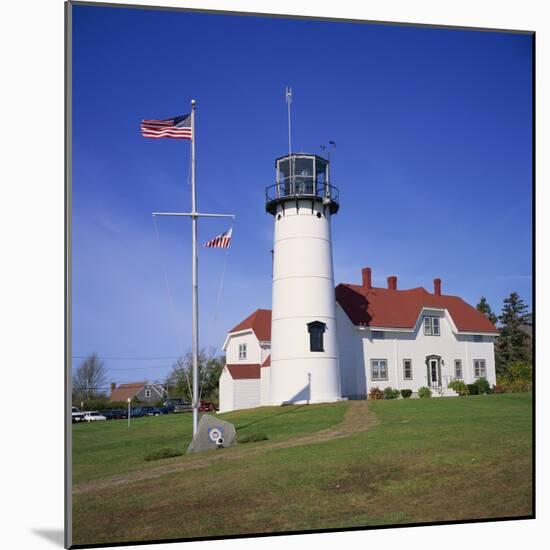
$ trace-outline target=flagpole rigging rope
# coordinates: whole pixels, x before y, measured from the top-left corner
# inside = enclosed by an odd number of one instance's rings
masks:
[[[183,348],[180,331],[179,332],[178,328],[174,301],[167,274],[165,262],[163,257],[159,231],[155,216],[152,217],[156,238],[163,275],[169,303],[170,311],[176,337],[176,342],[180,356],[183,358]]]
[[[213,321],[212,325],[214,330],[217,323],[218,317],[219,307],[222,295],[224,279],[226,270],[228,257],[231,243],[225,250],[223,266],[219,284],[218,288],[217,297],[214,310]],[[234,222],[232,220],[230,229],[232,234]]]

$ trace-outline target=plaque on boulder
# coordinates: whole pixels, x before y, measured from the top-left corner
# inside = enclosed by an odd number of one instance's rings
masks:
[[[199,423],[197,432],[194,437],[187,450],[187,454],[229,447],[236,443],[236,431],[234,425],[226,421],[219,419],[212,415],[204,414],[201,418]]]

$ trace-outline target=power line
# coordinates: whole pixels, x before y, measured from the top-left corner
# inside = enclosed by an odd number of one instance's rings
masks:
[[[150,357],[133,357],[111,356],[97,356],[102,360],[161,360],[178,359],[181,355],[179,356],[172,356]],[[82,356],[84,355],[75,355],[71,357],[74,359],[88,359],[91,355]]]
[[[162,365],[160,366],[151,366],[141,367],[119,368],[111,368],[107,367],[106,370],[111,371],[129,371],[138,370],[159,369],[164,369],[171,368],[174,366],[172,365]]]

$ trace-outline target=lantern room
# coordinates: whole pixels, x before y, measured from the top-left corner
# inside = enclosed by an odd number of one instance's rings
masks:
[[[336,213],[339,207],[338,196],[338,190],[330,185],[329,162],[325,159],[313,154],[293,153],[276,159],[276,183],[266,188],[266,210],[272,214],[276,212],[277,206],[291,200],[307,199],[316,202],[321,202],[328,207],[331,214]]]

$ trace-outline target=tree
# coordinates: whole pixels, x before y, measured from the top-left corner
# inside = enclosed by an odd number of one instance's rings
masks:
[[[218,384],[221,373],[225,364],[225,358],[222,356],[216,356],[213,349],[207,350],[201,349],[198,355],[199,377],[200,398],[217,402],[218,400]],[[184,397],[187,401],[192,402],[192,389],[193,385],[192,374],[193,369],[192,352],[187,352],[184,357],[180,357],[172,367],[172,369],[167,379],[167,383],[169,390],[169,395],[173,397]]]
[[[498,319],[501,325],[500,333],[495,342],[496,371],[500,374],[505,374],[508,368],[512,363],[521,362],[525,362],[530,363],[532,359],[531,355],[529,338],[525,332],[521,329],[522,325],[530,324],[530,316],[527,305],[522,300],[517,293],[513,292],[510,296],[504,299],[502,311]]]
[[[106,371],[104,363],[95,352],[81,363],[74,374],[72,382],[73,392],[73,402],[87,401],[101,397],[103,393],[103,389],[106,384]]]
[[[479,302],[476,307],[478,311],[482,312],[491,322],[491,323],[496,324],[498,319],[497,317],[493,312],[489,304],[484,296],[482,296]]]

